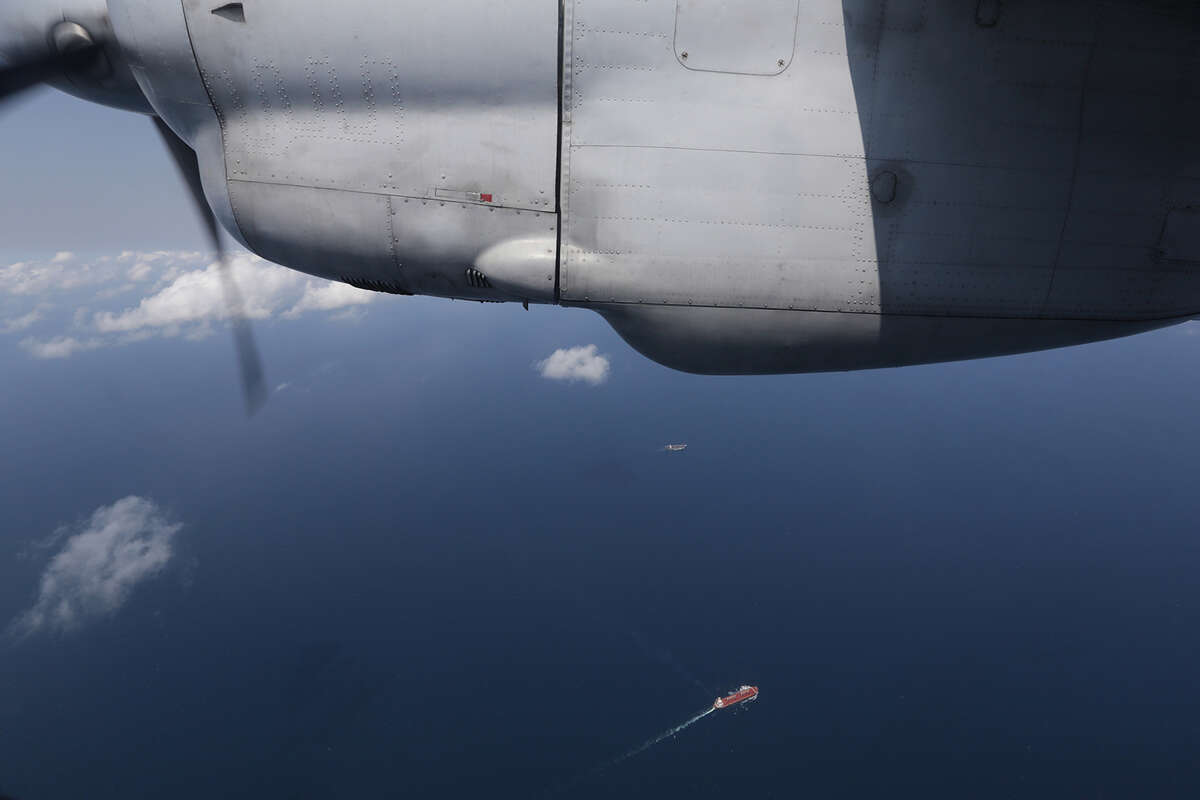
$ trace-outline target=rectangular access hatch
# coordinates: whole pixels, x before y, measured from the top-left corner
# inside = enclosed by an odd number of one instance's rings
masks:
[[[675,39],[675,54],[681,65],[693,70],[767,76],[781,73],[790,65],[794,52],[799,0],[677,0]]]

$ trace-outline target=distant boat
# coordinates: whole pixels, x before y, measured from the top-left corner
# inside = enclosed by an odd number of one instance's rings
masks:
[[[689,446],[685,443],[681,444],[669,444],[665,446],[664,450],[668,452],[678,452],[686,450],[686,448]]]
[[[717,710],[730,707],[738,704],[756,699],[759,692],[758,687],[746,685],[742,685],[740,688],[731,692],[727,696],[717,698],[713,704],[713,709]]]

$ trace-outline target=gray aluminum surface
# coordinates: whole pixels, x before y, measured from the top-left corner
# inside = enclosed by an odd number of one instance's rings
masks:
[[[442,0],[436,4],[387,0],[251,0],[242,19],[214,0],[108,0],[112,26],[142,98],[126,93],[118,106],[149,106],[198,151],[208,200],[229,232],[255,251],[288,267],[374,289],[476,299],[557,303],[596,309],[638,350],[676,368],[719,373],[854,369],[1016,352],[1117,336],[1185,319],[1200,312],[1200,174],[1197,158],[1200,11],[1192,4],[1145,0],[562,0]],[[19,24],[38,27],[42,5],[20,0]]]
[[[1061,344],[1045,325],[1007,324],[1022,334],[989,341],[988,326],[962,323],[963,336],[952,333],[955,318],[1079,320],[1074,339],[1098,338],[1121,326],[1091,326],[1087,321],[1157,320],[1194,313],[1200,306],[1200,264],[1163,257],[1161,238],[1168,215],[1197,201],[1194,159],[1197,110],[1191,42],[1197,32],[1195,11],[1161,4],[1005,2],[994,26],[980,25],[974,4],[941,0],[800,3],[794,56],[787,70],[775,77],[681,70],[672,43],[688,0],[652,0],[636,4],[573,2],[563,297],[568,302],[879,314],[872,326],[844,317],[821,324],[820,349],[799,331],[773,343],[748,316],[708,314],[704,329],[742,330],[743,348],[732,359],[730,336],[722,335],[726,357],[712,371],[784,370],[903,363]],[[703,354],[687,350],[700,337],[654,336],[636,312],[608,310],[605,315],[643,351],[707,372]],[[1186,242],[1197,217],[1174,213],[1171,241]],[[775,314],[777,330],[811,330],[813,324]],[[742,13],[778,17],[772,3],[747,3]],[[901,322],[896,315],[942,318],[935,327]],[[852,352],[834,357],[841,329]],[[928,326],[943,332],[930,342],[915,331]]]

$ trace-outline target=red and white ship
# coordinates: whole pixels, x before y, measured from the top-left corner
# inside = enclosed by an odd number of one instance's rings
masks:
[[[743,685],[736,690],[731,692],[724,697],[718,697],[713,704],[713,708],[719,710],[756,699],[759,693],[758,686]]]

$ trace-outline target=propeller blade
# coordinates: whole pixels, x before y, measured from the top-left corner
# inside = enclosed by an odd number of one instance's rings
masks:
[[[228,314],[232,324],[243,392],[248,414],[253,415],[262,407],[266,398],[265,379],[261,360],[250,323],[245,315],[242,297],[232,273],[228,257],[222,245],[217,221],[204,195],[198,162],[194,151],[159,118],[154,116],[155,127],[164,141],[188,187],[203,222],[212,247],[218,255],[223,294]]]
[[[96,44],[89,44],[74,48],[64,53],[54,53],[20,63],[0,66],[0,101],[10,98],[50,78],[65,72],[86,67],[100,54],[101,46]]]

